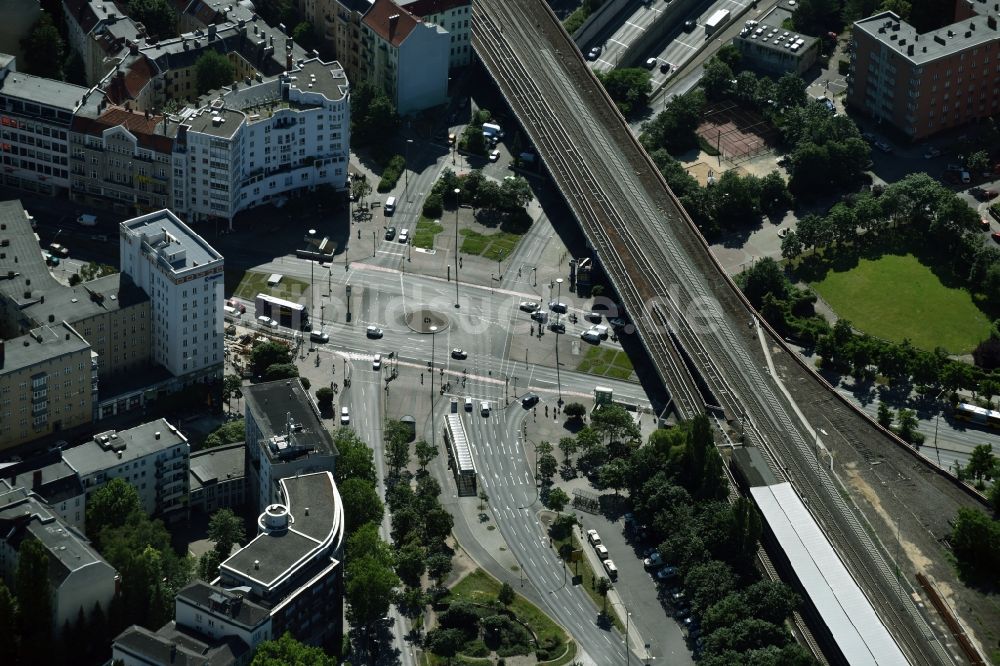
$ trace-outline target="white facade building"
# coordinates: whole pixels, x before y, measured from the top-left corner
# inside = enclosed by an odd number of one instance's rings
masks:
[[[326,63],[314,59],[300,62],[294,70],[275,78],[230,90],[200,109],[186,109],[177,120],[180,124],[174,146],[174,210],[192,220],[220,218],[230,221],[237,212],[283,197],[313,190],[318,186],[329,186],[339,190],[346,188],[348,170],[350,113],[347,79],[338,62]]]
[[[93,440],[66,450],[63,454],[63,461],[76,472],[88,498],[94,492],[112,479],[120,478],[131,484],[137,491],[147,515],[162,515],[168,521],[186,515],[189,475],[190,446],[185,436],[163,418],[123,431],[110,431],[96,435]]]
[[[224,261],[222,256],[168,209],[138,217],[122,222],[120,244],[121,270],[149,295],[152,305],[152,360],[162,365],[175,377],[186,383],[222,380],[224,354],[223,335],[223,281]]]
[[[461,68],[470,64],[472,57],[471,35],[472,27],[471,0],[400,0],[399,4],[408,11],[426,22],[436,24],[446,30],[450,36],[449,65],[451,69]]]

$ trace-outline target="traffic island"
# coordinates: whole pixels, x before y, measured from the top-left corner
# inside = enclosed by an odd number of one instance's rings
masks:
[[[407,313],[404,317],[404,322],[412,331],[422,334],[429,334],[441,332],[449,326],[450,322],[449,318],[441,312],[423,308]]]

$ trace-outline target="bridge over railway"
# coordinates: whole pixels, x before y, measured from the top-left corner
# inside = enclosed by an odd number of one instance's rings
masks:
[[[775,474],[791,481],[909,659],[913,664],[951,664],[952,659],[908,593],[910,583],[899,581],[883,550],[875,545],[853,505],[848,504],[825,468],[817,464],[812,432],[765,371],[755,314],[710,254],[708,246],[589,69],[545,2],[538,0],[475,0],[473,7],[473,46],[534,145],[605,269],[680,417],[689,417],[707,410],[742,423],[748,439],[765,453]]]

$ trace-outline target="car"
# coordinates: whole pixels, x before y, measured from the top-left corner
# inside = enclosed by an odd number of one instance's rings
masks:
[[[532,407],[539,402],[539,396],[533,393],[529,393],[524,395],[521,399],[521,403],[523,408],[527,409]]]
[[[788,234],[790,230],[790,229],[786,227],[787,228],[783,228],[778,231],[778,237],[781,238],[785,238]]]
[[[997,197],[1000,193],[996,190],[983,190],[983,194],[984,200],[990,200]]]
[[[685,592],[682,590],[677,590],[670,593],[670,599],[672,603],[676,604],[680,604],[685,598]]]
[[[366,329],[366,336],[371,339],[379,339],[383,337],[383,330],[378,327],[373,325],[369,325]]]
[[[609,330],[607,326],[598,324],[593,326],[591,330],[597,333],[599,337],[603,340],[608,338],[609,334]]]
[[[522,301],[519,305],[519,309],[525,312],[532,313],[537,311],[540,307],[539,303],[532,301]]]
[[[393,226],[388,226],[385,231],[384,238],[391,241],[395,236],[396,232],[396,228]]]
[[[883,140],[875,141],[875,146],[880,150],[886,153],[892,153],[892,148],[890,144]]]
[[[601,343],[601,337],[597,330],[592,328],[582,332],[580,337],[584,341],[596,345]]]
[[[601,544],[601,539],[597,530],[593,529],[589,529],[587,532],[587,538],[590,544],[594,546]]]
[[[448,133],[448,141],[449,145],[454,145],[456,141],[456,134],[452,133]]]
[[[941,151],[937,148],[932,146],[927,149],[924,155],[924,159],[930,159],[941,156]]]
[[[971,177],[970,173],[966,171],[962,171],[960,174],[960,179],[963,184],[967,184],[971,182]]]
[[[459,348],[455,348],[451,350],[451,357],[455,359],[463,360],[467,358],[468,354],[463,349]]]
[[[380,371],[382,364],[382,358],[381,354],[375,354],[372,361],[372,369],[375,371]]]
[[[549,309],[554,312],[562,314],[566,314],[568,307],[565,303],[559,302],[554,300],[549,303]]]
[[[598,45],[590,49],[587,56],[587,59],[593,61],[598,59],[601,55],[603,50],[602,46]]]
[[[549,316],[547,312],[541,311],[536,311],[531,314],[530,318],[535,321],[539,322],[541,324],[545,324]]]
[[[594,548],[597,555],[600,560],[607,560],[609,557],[609,553],[607,548],[602,544],[597,544]]]
[[[464,403],[465,407],[465,411],[472,412],[474,404],[472,397],[466,396]]]
[[[981,223],[981,229],[984,231],[989,231],[991,226],[988,218],[982,216],[981,220],[980,225]]]
[[[603,565],[607,574],[611,581],[616,581],[618,576],[618,571],[616,566],[611,559],[606,559],[603,561]]]
[[[661,556],[657,551],[653,551],[650,555],[643,560],[643,566],[648,570],[654,569],[663,565],[664,563]]]
[[[556,333],[563,334],[565,333],[565,325],[560,322],[554,322],[548,325],[548,329]]]
[[[609,319],[609,323],[615,328],[623,328],[629,323],[626,319],[622,317],[616,317]]]
[[[676,567],[670,566],[666,566],[659,570],[656,574],[656,579],[659,581],[666,581],[672,579],[678,575],[678,571]]]
[[[598,312],[592,311],[585,314],[584,317],[587,320],[593,323],[600,323],[602,319],[602,315]]]
[[[349,408],[344,406],[341,407],[340,422],[341,426],[346,426],[350,424]]]
[[[679,620],[683,618],[688,617],[690,613],[690,607],[686,604],[678,606],[674,608],[673,617]]]
[[[490,417],[490,405],[488,401],[482,401],[480,404],[480,410],[481,416],[486,417]]]
[[[407,244],[409,239],[408,230],[407,228],[403,228],[399,233],[398,242],[402,244]]]
[[[266,328],[278,328],[278,322],[271,318],[263,315],[257,317],[257,320],[260,326]]]
[[[645,62],[645,67],[651,70],[656,67],[658,63],[658,59],[654,57],[648,58]]]
[[[1000,232],[994,232],[990,235],[995,242],[1000,243]]]
[[[108,236],[101,234],[90,235],[90,240],[102,243],[108,242]]]
[[[659,69],[661,73],[671,73],[675,68],[675,66],[668,62],[661,62]]]
[[[500,155],[500,151],[498,150],[494,150],[489,153],[489,160],[492,162],[497,162],[499,159]]]
[[[686,32],[690,32],[694,30],[696,26],[696,22],[693,20],[688,20],[684,22],[683,27]]]
[[[958,164],[951,163],[946,165],[945,170],[949,172],[961,172],[965,170],[964,167]]]
[[[314,330],[310,332],[310,340],[314,342],[325,343],[329,342],[329,335],[322,331],[318,330]]]

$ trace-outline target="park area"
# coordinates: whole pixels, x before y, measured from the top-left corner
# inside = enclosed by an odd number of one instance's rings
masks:
[[[268,279],[271,274],[253,271],[249,271],[243,275],[242,279],[234,292],[236,297],[252,301],[256,298],[257,294],[263,293],[275,297],[296,302],[307,293],[309,286],[308,282],[285,276],[273,287],[268,285]]]
[[[945,286],[932,271],[911,255],[887,255],[874,260],[860,259],[857,265],[845,271],[830,271],[820,280],[811,285],[840,318],[849,320],[855,328],[876,337],[896,342],[908,339],[915,347],[926,350],[942,347],[952,354],[970,353],[990,333],[990,323],[986,315],[978,309],[967,291]]]
[[[589,348],[578,366],[576,370],[594,375],[622,380],[629,380],[633,378],[633,366],[626,353],[614,349],[594,346]]]

